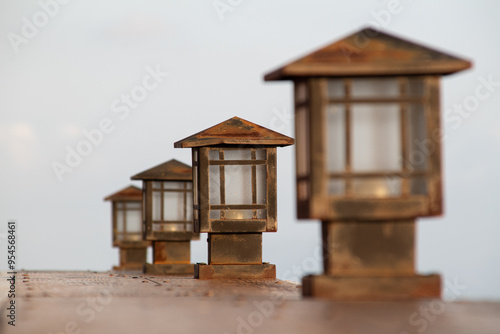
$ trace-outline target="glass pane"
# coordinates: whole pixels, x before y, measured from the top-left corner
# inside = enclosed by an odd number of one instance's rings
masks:
[[[366,98],[370,97],[375,98],[395,98],[399,96],[400,92],[397,78],[372,78],[368,79],[352,79],[351,88],[351,98]]]
[[[191,192],[188,192],[186,195],[186,220],[188,221],[192,221],[193,217],[193,196]]]
[[[259,160],[266,160],[266,150],[262,149],[258,149],[260,150],[256,150],[256,159]]]
[[[142,231],[142,227],[141,212],[139,211],[134,210],[132,211],[126,211],[126,216],[127,232],[129,233],[140,232]]]
[[[117,232],[120,233],[124,232],[124,211],[118,211],[116,212],[117,226]]]
[[[225,194],[226,204],[252,204],[252,188],[251,179],[252,181],[251,172],[251,166],[247,165],[226,165],[225,168]]]
[[[331,79],[329,80],[328,81],[328,97],[331,98],[343,98],[345,97],[345,93],[344,80],[342,79]]]
[[[259,209],[258,211],[257,209],[257,219],[267,219],[267,210],[263,209]]]
[[[377,198],[392,197],[397,197],[401,195],[401,179],[398,177],[379,177],[375,178],[365,178],[353,179],[353,190],[354,196],[371,197]]]
[[[168,181],[170,182],[164,182],[164,189],[184,189],[184,183],[186,182],[172,182]]]
[[[161,193],[157,191],[153,191],[152,194],[152,219],[155,221],[160,221],[161,219]]]
[[[185,231],[185,228],[184,224],[180,223],[170,223],[166,224],[162,224],[162,226],[161,231],[170,232],[181,232]]]
[[[123,209],[124,205],[122,202],[117,202],[116,204],[116,208],[119,209]]]
[[[267,200],[267,165],[259,165],[257,166],[256,167],[256,185],[257,204],[265,204],[267,203],[266,198]]]
[[[308,95],[307,86],[305,82],[301,82],[296,84],[296,100],[298,103],[306,101],[308,99]]]
[[[127,241],[141,241],[142,239],[142,235],[140,234],[135,234],[131,235],[127,235],[126,238]]]
[[[345,180],[334,179],[330,179],[328,185],[328,193],[331,195],[344,195],[345,193]]]
[[[157,181],[153,182],[152,181],[153,189],[161,189],[161,182],[155,182]]]
[[[415,97],[422,97],[424,94],[424,83],[422,79],[420,78],[409,78],[408,87],[408,96]]]
[[[218,166],[209,166],[209,190],[210,202],[209,204],[213,205],[217,205],[221,203],[220,198],[220,167]]]
[[[330,172],[337,172],[344,171],[346,162],[345,159],[346,154],[345,153],[346,148],[345,137],[346,137],[345,130],[345,106],[341,104],[329,104],[327,111],[327,170]]]
[[[187,232],[194,232],[194,225],[191,223],[189,223],[184,226],[186,226],[185,228]]]
[[[425,177],[416,177],[411,179],[410,184],[410,193],[414,195],[427,195],[427,186]]]
[[[296,156],[297,163],[296,167],[298,176],[308,175],[309,171],[309,134],[308,127],[309,129],[308,120],[308,112],[307,108],[301,107],[296,110],[296,116],[295,120],[296,124],[296,150],[297,158]]]
[[[251,158],[251,151],[250,149],[247,149],[243,150],[224,150],[224,159],[227,160],[250,160]]]
[[[140,210],[141,208],[141,203],[139,202],[127,202],[126,204],[126,208],[129,209],[133,209]]]
[[[219,150],[209,150],[209,160],[219,160]]]
[[[220,210],[210,210],[210,219],[220,219]]]
[[[242,219],[252,219],[252,210],[225,210],[225,218],[229,220]]]
[[[177,221],[184,220],[184,193],[178,192],[163,192],[164,201],[164,205],[163,220],[170,221]]]
[[[354,171],[399,171],[401,168],[401,132],[399,104],[383,104],[379,105],[359,104],[353,104],[351,111],[352,139],[352,167]]]
[[[186,184],[186,189],[192,189],[192,182],[185,182]]]
[[[415,170],[422,171],[427,169],[428,156],[431,154],[426,138],[427,137],[426,124],[424,109],[423,105],[417,104],[411,104],[406,112],[406,122],[408,127],[407,132],[408,136],[407,140],[408,146],[408,157],[406,157],[406,163],[410,172]]]

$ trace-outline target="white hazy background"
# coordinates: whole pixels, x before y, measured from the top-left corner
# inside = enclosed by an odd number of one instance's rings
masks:
[[[66,0],[45,23],[40,2],[31,0],[15,1],[0,0],[0,228],[1,236],[0,269],[7,269],[5,245],[7,221],[14,218],[18,223],[19,268],[42,270],[108,270],[118,262],[118,250],[111,247],[110,203],[102,201],[104,197],[131,184],[141,186],[140,182],[130,182],[130,176],[173,158],[190,164],[190,149],[173,149],[174,142],[236,115],[293,137],[292,86],[290,82],[264,83],[263,75],[276,67],[369,25],[423,44],[473,60],[473,69],[443,78],[441,89],[444,132],[445,216],[420,219],[418,225],[418,269],[421,273],[440,272],[445,280],[463,285],[458,297],[462,299],[500,299],[500,111],[500,44],[498,40],[500,1],[319,1],[262,0],[182,1]],[[318,257],[320,224],[314,221],[297,221],[295,211],[294,147],[278,148],[278,232],[264,235],[264,260],[277,264],[279,278],[298,280],[306,272],[321,272],[321,261]],[[85,138],[81,131],[96,129],[103,118],[112,119],[114,130],[60,182],[52,168],[53,161],[65,163],[68,146],[74,149]],[[170,73],[124,120],[111,110],[113,102],[142,83],[148,67]],[[21,37],[25,19],[33,23],[36,18],[41,26],[19,45],[17,52],[9,39],[15,34]],[[207,262],[205,235],[192,244],[192,262]],[[473,105],[477,87],[490,77],[496,83],[489,95]],[[470,102],[471,112],[458,113],[453,106]]]

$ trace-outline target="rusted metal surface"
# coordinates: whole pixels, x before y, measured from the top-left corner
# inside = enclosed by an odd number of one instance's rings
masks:
[[[331,276],[409,276],[415,274],[415,224],[414,219],[402,222],[382,222],[378,223],[368,222],[322,222],[323,249],[324,269],[325,274]]]
[[[172,241],[160,242],[156,241],[153,245],[154,252],[155,256],[155,263],[190,263],[190,241]],[[159,248],[154,246],[159,245]]]
[[[312,275],[303,277],[303,295],[306,297],[322,298],[337,301],[371,301],[398,300],[418,299],[441,298],[441,280],[439,275],[378,276],[346,276]]]
[[[212,233],[208,233],[208,253],[209,265],[215,264],[219,265],[246,264],[262,264],[262,233],[247,233],[243,234],[231,233],[224,234]]]
[[[139,188],[134,186],[130,186],[128,187],[123,189],[104,198],[105,201],[142,201],[142,190]]]
[[[270,334],[281,333],[294,334],[313,333],[322,334],[383,333],[468,334],[472,333],[497,334],[500,327],[500,303],[486,302],[445,302],[435,299],[412,301],[374,302],[335,302],[312,298],[301,299],[300,286],[279,280],[200,280],[172,277],[154,277],[138,274],[122,274],[83,272],[20,272],[17,278],[16,304],[17,318],[15,327],[7,325],[4,305],[1,299],[0,330],[2,334],[64,333],[68,334],[101,333],[149,333],[153,334],[168,333],[184,334],[199,333],[249,333]],[[4,291],[7,283],[5,275],[1,275],[0,290]]]
[[[263,263],[261,264],[227,264],[223,265],[211,264],[213,265],[199,264],[195,265],[194,277],[198,279],[251,279],[255,280],[266,279],[276,279],[276,266],[272,264]]]
[[[313,77],[330,76],[334,77],[345,76],[376,76],[424,74],[443,75],[454,73],[471,67],[471,62],[382,32],[369,28],[365,28],[271,72],[265,76],[265,81],[280,80],[286,80],[299,77]]]
[[[127,247],[122,246],[119,250],[120,262],[119,266],[112,269],[120,271],[129,270],[142,270],[143,266],[146,261],[147,255],[147,249],[149,243],[144,242],[141,244],[134,244],[133,246]]]
[[[174,159],[173,159],[166,162],[144,171],[135,175],[130,178],[133,180],[173,180],[188,181],[192,180],[192,168],[188,165]]]
[[[294,144],[294,139],[253,123],[237,117],[232,118],[179,141],[174,144],[174,148],[187,148],[222,145],[255,145],[278,146],[286,146]]]

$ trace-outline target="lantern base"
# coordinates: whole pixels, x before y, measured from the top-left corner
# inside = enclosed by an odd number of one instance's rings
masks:
[[[406,300],[432,298],[441,298],[441,280],[440,275],[433,274],[431,275],[421,275],[374,277],[338,276],[316,275],[311,275],[303,277],[303,296],[322,298],[339,301],[368,301],[391,300]]]
[[[276,266],[268,263],[258,264],[237,264],[225,265],[221,264],[215,265],[210,265],[199,263],[194,266],[194,277],[198,279],[276,279]]]
[[[161,275],[172,275],[193,276],[194,272],[194,264],[188,263],[187,264],[181,263],[174,263],[168,264],[164,263],[160,264],[153,264],[146,263],[144,266],[144,274]]]

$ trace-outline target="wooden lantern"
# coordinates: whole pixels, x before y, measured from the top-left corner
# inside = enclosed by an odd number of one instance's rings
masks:
[[[150,243],[142,239],[142,190],[133,186],[129,186],[105,198],[106,201],[111,201],[112,205],[112,241],[113,247],[118,247],[120,250],[120,266],[112,268],[115,270],[142,270],[143,266],[146,261],[147,249]]]
[[[275,278],[275,266],[262,262],[262,232],[277,232],[276,185],[276,147],[294,144],[293,139],[237,117],[228,120],[175,143],[175,148],[192,148],[194,205],[194,224],[195,232],[208,232],[208,265],[196,265],[195,270],[195,278]]]
[[[440,119],[439,88],[440,77],[469,68],[471,62],[368,28],[362,30],[267,74],[265,80],[293,80],[295,89],[295,105],[297,208],[299,218],[322,219],[325,276],[314,276],[304,279],[304,294],[339,299],[377,299],[434,297],[440,295],[440,280],[438,275],[423,276],[414,274],[415,217],[434,216],[442,213],[441,130]]]
[[[190,241],[199,238],[199,234],[193,232],[193,223],[192,214],[193,210],[192,175],[192,168],[185,164],[174,159],[159,165],[135,175],[130,179],[143,181],[143,197],[144,214],[143,218],[144,230],[144,239],[152,241],[153,245],[153,264],[145,264],[145,273],[156,274],[191,275],[194,273],[194,268],[190,261]]]

